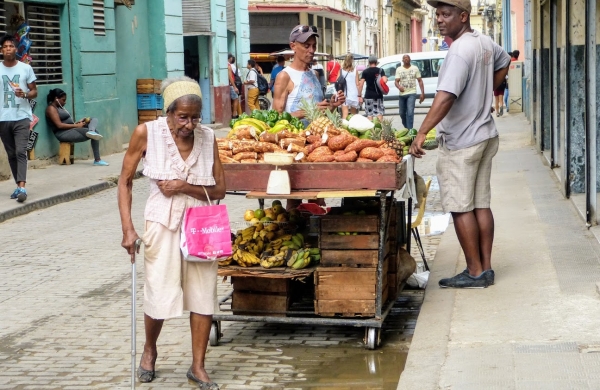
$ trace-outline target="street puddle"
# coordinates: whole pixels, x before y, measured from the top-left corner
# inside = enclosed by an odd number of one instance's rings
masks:
[[[286,381],[285,389],[309,389],[313,390],[324,389],[332,390],[359,389],[396,390],[400,375],[405,365],[407,352],[401,350],[396,346],[390,344],[387,348],[385,345],[374,351],[364,349],[341,347],[331,347],[325,348],[286,346],[281,349],[284,356],[292,358],[286,362],[296,374],[294,380]]]

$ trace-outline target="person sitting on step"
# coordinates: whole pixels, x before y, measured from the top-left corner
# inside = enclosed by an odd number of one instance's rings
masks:
[[[98,120],[97,118],[85,118],[77,122],[75,122],[69,112],[64,108],[67,98],[67,94],[61,89],[57,88],[50,90],[47,96],[48,107],[45,112],[49,124],[56,138],[61,142],[77,143],[91,140],[91,144],[94,156],[94,166],[108,166],[109,164],[101,159],[99,151],[99,140],[104,137],[96,131]]]

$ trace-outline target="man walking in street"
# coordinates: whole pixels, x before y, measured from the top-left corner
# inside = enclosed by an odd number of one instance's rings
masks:
[[[2,89],[4,96],[3,105],[0,111],[0,137],[6,151],[12,174],[17,186],[10,198],[15,199],[19,202],[24,202],[27,198],[26,184],[27,164],[27,145],[30,133],[30,124],[32,120],[32,109],[28,100],[37,97],[36,77],[30,65],[18,61],[16,57],[17,49],[17,41],[11,36],[4,36],[0,41],[0,45],[3,58],[0,68],[0,75],[2,79]]]
[[[424,91],[424,87],[419,68],[415,65],[411,65],[410,55],[405,54],[402,59],[403,64],[396,69],[395,78],[395,85],[399,91],[399,112],[404,128],[413,129],[415,104],[417,95],[416,82],[418,82],[421,92],[419,99],[419,103],[423,102],[425,98]]]
[[[232,69],[231,58],[235,58],[229,53],[228,64],[228,76],[230,87],[230,95],[232,114],[232,119],[237,119],[239,116],[239,107],[240,101],[239,97],[240,91],[236,83],[235,76]]]
[[[383,94],[376,85],[379,74],[386,84],[387,82],[387,78],[384,70],[377,67],[378,58],[373,55],[368,58],[369,67],[362,72],[361,79],[359,82],[358,93],[360,104],[364,99],[366,116],[367,116],[370,121],[376,115],[380,121],[385,113],[383,98]],[[366,83],[366,89],[364,98],[363,100],[362,94],[363,88]]]
[[[490,182],[492,159],[497,152],[499,143],[498,133],[489,108],[492,104],[492,91],[501,84],[507,74],[510,61],[509,55],[489,38],[472,29],[470,25],[471,0],[428,0],[429,5],[436,8],[436,18],[440,34],[452,38],[453,42],[444,61],[439,74],[437,92],[430,110],[423,122],[415,139],[410,146],[410,153],[419,159],[426,153],[422,149],[427,133],[437,125],[439,148],[437,172],[443,210],[452,214],[457,236],[466,258],[467,269],[456,276],[439,280],[440,287],[468,288],[484,288],[494,284],[494,272],[491,265],[491,257],[494,234],[494,218],[490,207],[491,195]]]

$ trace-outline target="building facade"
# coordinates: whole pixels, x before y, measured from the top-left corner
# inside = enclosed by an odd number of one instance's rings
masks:
[[[532,140],[560,183],[564,196],[573,200],[589,227],[598,224],[598,192],[600,188],[600,150],[598,146],[600,121],[600,89],[598,73],[600,69],[600,27],[600,12],[596,0],[525,0],[525,32],[524,95],[529,96],[524,102],[527,116],[531,122]]]
[[[46,98],[49,91],[54,88],[64,89],[68,96],[66,107],[74,118],[97,117],[100,122],[99,131],[105,136],[100,145],[102,155],[122,151],[137,123],[136,78],[151,78],[162,79],[168,76],[183,74],[183,43],[181,39],[181,0],[158,0],[138,1],[131,9],[114,0],[30,0],[25,2],[0,1],[4,17],[0,29],[11,33],[10,19],[13,14],[21,13],[32,28],[28,36],[33,42],[30,50],[33,68],[38,78],[38,103],[33,113],[40,119],[34,129],[40,134],[34,151],[37,159],[45,159],[57,155],[59,144],[47,124],[45,116]],[[92,158],[89,142],[75,145],[76,158]],[[6,180],[10,174],[3,148],[0,157],[0,176]]]

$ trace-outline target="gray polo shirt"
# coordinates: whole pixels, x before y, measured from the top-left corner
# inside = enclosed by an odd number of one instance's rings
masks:
[[[497,136],[498,134],[490,109],[493,101],[493,84],[494,72],[509,65],[510,57],[504,50],[487,36],[482,35],[476,31],[465,33],[452,43],[439,73],[437,90],[454,94],[457,98],[451,109],[438,126],[437,131],[438,136],[449,150],[463,149]]]

